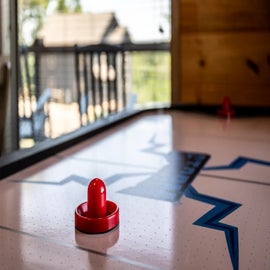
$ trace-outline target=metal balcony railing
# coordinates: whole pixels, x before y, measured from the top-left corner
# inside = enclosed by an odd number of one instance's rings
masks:
[[[75,51],[75,62],[76,84],[78,101],[80,113],[80,117],[81,125],[95,121],[99,118],[105,117],[111,114],[119,112],[125,109],[126,105],[125,65],[126,65],[125,61],[126,55],[122,47],[107,45],[94,45],[90,46],[83,46],[85,47],[76,46]]]
[[[136,45],[132,44],[117,46],[104,44],[84,46],[64,47],[46,47],[42,46],[20,47],[19,99],[20,139],[32,139],[33,143],[49,138],[54,138],[114,114],[118,114],[132,107],[136,101],[131,99],[135,86],[133,57],[134,53],[165,53],[169,56],[169,43],[161,44],[144,44]],[[151,75],[157,77],[152,80],[159,80],[158,85],[167,80],[169,85],[170,76],[169,66],[165,76],[159,70]],[[147,87],[145,75],[148,73],[143,64],[138,64],[138,68],[143,78],[138,80]],[[161,64],[156,59],[156,65]],[[151,62],[155,57],[150,57]],[[143,89],[142,85],[137,88]]]

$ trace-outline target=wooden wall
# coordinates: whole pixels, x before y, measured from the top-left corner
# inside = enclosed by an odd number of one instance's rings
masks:
[[[224,96],[229,96],[235,105],[248,106],[270,106],[270,0],[265,0],[172,0],[172,41],[171,45],[172,55],[172,94],[173,104],[215,105],[220,104]]]

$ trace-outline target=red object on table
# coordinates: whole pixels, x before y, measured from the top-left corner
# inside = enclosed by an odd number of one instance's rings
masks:
[[[75,227],[80,231],[86,233],[103,233],[113,229],[119,224],[119,208],[114,202],[106,200],[106,187],[103,181],[99,178],[95,178],[89,183],[88,190],[88,197],[87,202],[82,203],[76,208],[75,213]]]
[[[224,97],[222,102],[222,106],[218,111],[218,115],[224,117],[230,117],[234,116],[235,112],[232,108],[231,110],[231,102],[229,98],[230,97]]]

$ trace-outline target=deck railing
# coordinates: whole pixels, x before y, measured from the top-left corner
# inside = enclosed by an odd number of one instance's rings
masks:
[[[126,108],[126,96],[125,73],[125,62],[126,54],[122,47],[107,45],[99,46],[93,45],[91,46],[76,46],[75,51],[75,62],[76,84],[78,101],[81,118],[81,125],[87,124],[96,120],[121,111]]]
[[[63,47],[46,47],[37,45],[30,47],[21,47],[20,52],[21,58],[19,79],[20,77],[19,98],[20,134],[20,138],[32,138],[34,142],[42,140],[48,137],[57,137],[61,135],[72,131],[82,126],[121,112],[125,110],[130,109],[134,83],[131,73],[133,69],[131,58],[133,53],[150,52],[148,53],[161,52],[169,53],[169,43],[163,43],[161,44],[132,44],[117,46],[104,44],[85,46]],[[29,119],[28,135],[22,123]],[[36,121],[43,121],[37,124]]]

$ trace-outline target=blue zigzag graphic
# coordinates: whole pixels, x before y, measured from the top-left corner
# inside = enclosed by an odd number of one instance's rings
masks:
[[[195,188],[194,189],[191,185],[186,188],[185,195],[186,197],[206,203],[211,204],[216,206],[192,224],[204,227],[217,230],[224,231],[232,265],[234,270],[238,270],[239,266],[239,257],[238,234],[238,228],[227,224],[221,223],[220,220],[221,220],[241,206],[241,204],[210,196],[203,194],[198,193]]]
[[[246,157],[240,156],[234,160],[228,165],[215,166],[203,168],[202,170],[224,170],[239,169],[241,168],[248,163],[254,163],[260,165],[266,166],[270,166],[270,162],[262,160],[254,159]]]

